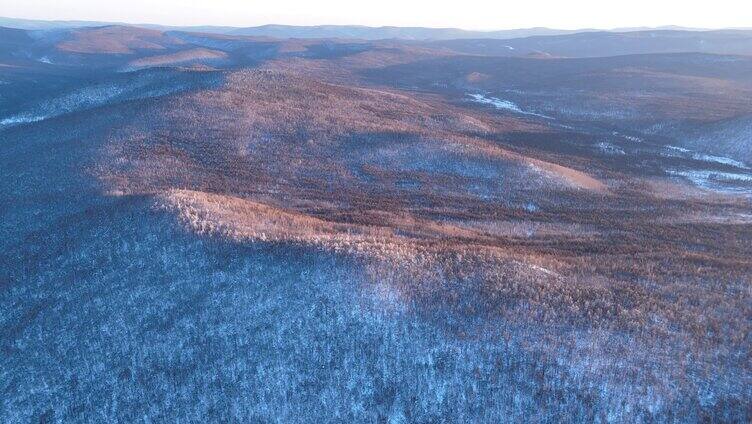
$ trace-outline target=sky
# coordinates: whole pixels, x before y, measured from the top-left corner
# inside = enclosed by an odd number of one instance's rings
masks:
[[[262,0],[56,0],[0,0],[0,16],[18,18],[53,20],[85,20],[134,23],[149,23],[180,26],[203,25],[253,26],[273,23],[299,25],[339,24],[447,27],[480,30],[544,27],[567,29],[590,28],[608,29],[626,27],[675,25],[700,28],[752,27],[752,11],[745,1],[733,0],[696,1],[660,0],[567,0],[557,1],[523,0],[510,1],[496,0],[429,1],[425,0]]]

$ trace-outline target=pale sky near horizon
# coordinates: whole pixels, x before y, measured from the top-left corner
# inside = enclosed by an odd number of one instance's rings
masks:
[[[643,0],[600,1],[594,0],[543,1],[539,0],[520,0],[509,2],[497,0],[430,1],[426,0],[380,0],[376,1],[334,0],[305,1],[299,0],[201,0],[114,0],[0,0],[0,16],[6,17],[49,20],[85,20],[134,23],[149,23],[180,26],[199,25],[253,26],[267,24],[315,25],[326,24],[340,24],[445,27],[484,30],[536,27],[541,26],[564,29],[593,28],[609,29],[623,27],[674,25],[703,28],[752,27],[752,7],[739,0],[717,0],[710,2]]]

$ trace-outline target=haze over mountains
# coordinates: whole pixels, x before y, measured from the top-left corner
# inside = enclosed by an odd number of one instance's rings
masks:
[[[0,422],[151,421],[538,422],[749,422],[752,418],[752,132],[752,30],[638,30],[553,33],[542,29],[484,33],[416,28],[317,27],[182,28],[6,21],[0,33],[0,347]]]
[[[167,31],[182,31],[255,36],[263,36],[285,38],[348,38],[369,40],[390,39],[421,40],[484,39],[508,39],[535,36],[570,34],[585,32],[597,32],[603,30],[593,29],[565,30],[539,27],[518,29],[475,31],[451,28],[403,27],[391,26],[373,27],[354,25],[330,25],[302,26],[273,24],[250,27],[212,26],[169,26],[153,24],[126,24],[119,22],[74,21],[49,21],[0,17],[0,26],[29,30],[44,30],[115,25],[128,25]],[[675,26],[665,26],[657,28],[641,27],[611,29],[610,32],[626,32],[660,30],[689,31],[709,31],[708,29],[690,28]],[[741,28],[733,28],[729,30],[738,30]]]

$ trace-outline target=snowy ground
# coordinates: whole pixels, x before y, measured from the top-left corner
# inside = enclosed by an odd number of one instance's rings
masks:
[[[513,102],[493,97],[488,97],[482,94],[468,94],[473,100],[475,102],[492,106],[498,109],[506,110],[515,113],[525,115],[535,116],[547,119],[553,119],[551,117],[533,112],[523,110],[523,109]]]

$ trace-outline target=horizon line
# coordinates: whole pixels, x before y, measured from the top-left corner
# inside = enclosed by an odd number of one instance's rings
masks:
[[[413,29],[448,30],[457,30],[466,32],[489,33],[509,31],[531,30],[542,29],[556,31],[578,32],[599,31],[613,32],[623,30],[672,30],[699,31],[740,30],[752,30],[752,27],[691,27],[673,24],[668,24],[656,26],[629,26],[606,28],[590,27],[568,28],[541,26],[515,27],[492,29],[469,29],[456,26],[388,25],[380,25],[376,26],[359,24],[304,24],[268,23],[253,25],[190,24],[186,25],[165,24],[150,22],[104,21],[84,19],[50,19],[24,18],[5,16],[0,16],[0,19],[23,21],[30,23],[56,23],[73,25],[77,24],[98,24],[86,26],[104,26],[113,25],[136,26],[146,26],[172,28],[231,28],[235,29],[256,28],[271,26],[280,26],[304,28],[327,27],[354,27],[374,29],[392,28]]]

